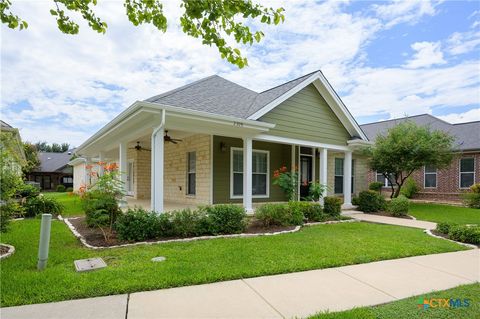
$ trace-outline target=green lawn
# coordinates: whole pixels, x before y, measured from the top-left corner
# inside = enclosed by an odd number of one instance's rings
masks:
[[[64,208],[62,215],[64,217],[80,216],[85,215],[81,207],[79,196],[75,194],[70,194],[66,192],[48,192],[43,194],[45,196],[54,198],[62,204]]]
[[[1,235],[0,241],[14,245],[17,250],[14,255],[1,262],[1,306],[8,306],[132,292],[258,276],[324,268],[418,255],[465,250],[463,246],[426,235],[420,229],[365,223],[344,223],[307,227],[296,233],[273,236],[243,238],[217,239],[189,242],[137,246],[96,251],[84,248],[63,223],[57,220],[52,222],[50,257],[46,271],[36,272],[36,265],[40,219],[29,219],[12,223],[10,231]],[[75,273],[73,263],[74,259],[101,257],[109,264],[106,269],[85,273]],[[149,260],[156,256],[167,256],[166,262],[154,263]]]
[[[409,214],[420,220],[436,222],[448,222],[460,224],[480,224],[480,210],[472,208],[455,206],[425,203],[411,203],[410,206]]]
[[[364,307],[342,312],[320,314],[312,317],[310,319],[379,319],[385,318],[408,319],[414,318],[437,319],[448,318],[463,319],[480,318],[480,283],[460,286],[452,289],[429,293],[424,295],[409,298],[374,307]],[[418,308],[417,305],[420,298],[425,299],[435,298],[470,299],[469,307],[453,308],[434,308],[426,309]]]

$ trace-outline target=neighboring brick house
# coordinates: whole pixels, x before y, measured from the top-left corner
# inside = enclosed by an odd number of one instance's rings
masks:
[[[460,194],[467,191],[472,184],[480,182],[480,121],[452,124],[428,114],[419,115],[392,120],[383,121],[361,125],[362,129],[368,137],[370,141],[374,141],[379,134],[383,135],[387,133],[388,129],[404,121],[409,120],[419,125],[429,126],[430,128],[444,131],[454,136],[455,158],[447,169],[437,170],[433,167],[424,167],[420,170],[413,173],[413,177],[420,189],[419,193],[415,197],[420,199],[461,200]],[[389,193],[390,187],[386,184],[388,183],[382,175],[372,171],[369,171],[367,179],[369,183],[375,181],[380,181],[385,183],[384,191]]]

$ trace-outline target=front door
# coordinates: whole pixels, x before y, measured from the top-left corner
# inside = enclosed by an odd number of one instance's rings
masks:
[[[133,167],[134,163],[132,162],[128,162],[127,171],[127,178],[126,185],[127,195],[133,196],[134,194],[134,177],[133,173],[134,171]]]
[[[303,156],[303,154],[300,158],[300,198],[302,199],[306,198],[309,194],[310,181],[311,183],[312,181],[312,156]]]

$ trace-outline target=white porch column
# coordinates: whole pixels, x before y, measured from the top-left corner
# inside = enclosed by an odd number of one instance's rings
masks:
[[[320,148],[319,153],[319,183],[323,185],[327,185],[328,180],[328,176],[327,174],[328,170],[327,161],[328,156],[328,152],[326,148]],[[323,206],[323,199],[322,197],[320,201]],[[324,196],[326,196],[327,191],[326,190]]]
[[[152,145],[151,146],[151,209],[159,214],[163,212],[164,208],[164,128],[163,123],[160,127],[154,130],[151,140]]]
[[[99,163],[100,161],[99,168],[99,172],[98,170],[99,176],[102,176],[104,173],[104,164],[101,163],[104,162],[105,159],[104,152],[100,152],[99,155]]]
[[[243,141],[243,205],[247,213],[253,213],[252,200],[252,138],[244,138]]]
[[[120,179],[122,183],[123,191],[126,192],[127,168],[127,143],[122,141],[119,145],[119,163]]]
[[[344,161],[344,176],[343,187],[344,201],[343,208],[347,208],[347,209],[352,207],[351,200],[351,192],[352,188],[351,181],[352,174],[351,176],[352,170],[352,153],[351,151],[347,151],[343,154],[345,154]]]

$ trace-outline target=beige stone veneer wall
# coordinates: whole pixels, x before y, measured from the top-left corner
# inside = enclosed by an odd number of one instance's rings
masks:
[[[164,197],[165,201],[192,204],[209,204],[211,199],[211,135],[197,134],[184,138],[178,144],[168,143],[165,144],[164,181]],[[196,195],[186,195],[187,156],[187,152],[191,152],[196,151]]]

